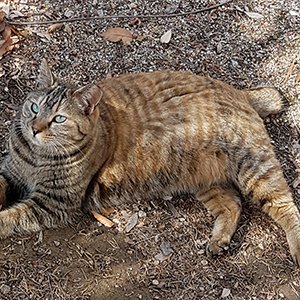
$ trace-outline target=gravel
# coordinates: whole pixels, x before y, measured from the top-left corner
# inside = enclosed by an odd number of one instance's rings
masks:
[[[94,16],[129,15],[133,17],[79,21],[66,23],[51,33],[47,32],[50,25],[14,25],[15,30],[26,30],[28,35],[0,60],[0,116],[1,152],[5,155],[5,142],[16,109],[30,90],[34,88],[39,65],[43,57],[47,58],[56,75],[81,85],[103,78],[125,73],[167,69],[186,70],[223,80],[239,88],[247,88],[262,84],[275,86],[285,95],[287,106],[284,112],[266,120],[266,124],[285,175],[292,189],[296,203],[300,206],[300,186],[298,180],[300,169],[299,129],[300,125],[300,13],[298,0],[232,1],[215,9],[201,13],[175,17],[153,18],[154,14],[194,11],[220,2],[216,0],[202,1],[187,0],[161,1],[132,0],[116,1],[93,0],[89,1],[71,0],[35,1],[10,1],[11,11],[20,11],[25,17],[11,19],[15,22],[49,21],[69,18]],[[217,258],[206,257],[205,244],[209,236],[212,220],[205,210],[194,203],[189,195],[177,198],[172,208],[159,204],[155,207],[141,208],[145,213],[136,226],[122,238],[122,232],[112,236],[105,230],[95,238],[94,245],[88,238],[94,225],[82,225],[87,238],[80,240],[80,233],[73,232],[76,245],[66,240],[70,232],[66,230],[50,233],[33,250],[27,245],[33,245],[33,238],[19,246],[14,239],[0,243],[0,299],[42,299],[47,294],[49,299],[139,299],[254,299],[298,299],[300,294],[300,274],[291,263],[284,235],[276,225],[262,215],[256,207],[245,201],[244,214],[227,255]],[[104,40],[100,34],[113,27],[121,27],[145,38],[141,41],[133,40],[129,46]],[[35,272],[32,266],[36,261],[36,254],[46,258],[37,262],[43,273]],[[162,43],[160,39],[169,29],[173,32],[169,43]],[[170,252],[168,256],[160,260],[154,258],[161,250]],[[88,252],[95,262],[91,265],[83,263],[82,259],[87,260]],[[136,21],[134,17],[141,14],[150,16]],[[250,17],[245,13],[259,13],[262,17]],[[80,273],[81,283],[76,282],[75,271]],[[108,241],[111,248],[100,248]],[[65,272],[57,272],[63,266]],[[45,252],[48,246],[52,253]]]

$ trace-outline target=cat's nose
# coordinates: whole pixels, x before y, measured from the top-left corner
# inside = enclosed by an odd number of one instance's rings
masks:
[[[34,137],[43,130],[41,130],[41,129],[36,126],[33,125],[32,128],[32,132]]]

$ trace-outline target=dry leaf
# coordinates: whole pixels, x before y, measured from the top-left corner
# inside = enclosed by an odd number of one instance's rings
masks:
[[[9,15],[10,8],[10,4],[0,3],[0,13],[1,11],[5,14],[3,15]],[[1,22],[1,17],[0,20]]]
[[[113,222],[102,215],[94,211],[91,211],[91,212],[97,221],[98,221],[105,226],[110,228],[111,227],[115,224]]]
[[[12,45],[11,33],[11,29],[10,26],[5,23],[4,19],[5,13],[2,11],[0,11],[0,59],[4,54],[12,49],[11,45]]]
[[[46,41],[46,42],[51,40],[50,34],[47,32],[43,32],[36,29],[31,28],[30,31],[35,34],[39,37],[42,39],[40,40]]]
[[[57,24],[53,24],[48,27],[48,33],[52,33],[59,30],[63,27],[64,24],[62,23],[55,23]]]
[[[251,12],[245,11],[243,12],[249,17],[253,19],[260,19],[264,17],[263,15],[255,12]]]
[[[133,39],[132,33],[126,29],[118,27],[114,28],[111,28],[101,34],[102,37],[106,40],[113,42],[117,42],[122,41],[123,44],[126,45],[130,45],[130,44]]]
[[[160,41],[162,43],[166,43],[166,44],[170,42],[172,35],[172,30],[170,29],[161,36]]]
[[[24,17],[24,14],[17,10],[12,10],[14,11],[10,11],[8,17],[9,15],[9,19],[14,19],[20,17]]]
[[[295,79],[295,83],[296,83],[300,82],[300,72],[296,75]]]
[[[140,26],[142,22],[140,18],[136,17],[134,17],[134,18],[130,20],[130,25],[135,26]]]
[[[125,232],[127,233],[131,231],[137,224],[138,220],[138,213],[133,213],[135,214],[132,214],[127,223],[125,228]]]

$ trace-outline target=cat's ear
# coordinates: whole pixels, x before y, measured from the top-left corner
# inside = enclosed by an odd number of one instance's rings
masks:
[[[103,93],[101,89],[98,85],[94,84],[89,84],[85,86],[81,88],[80,88],[74,92],[73,96],[77,99],[79,107],[87,114],[89,115],[93,113],[96,107],[101,99],[103,95]]]
[[[54,78],[47,61],[44,57],[41,63],[38,79],[37,80],[38,84],[38,88],[44,89],[42,88],[48,88],[52,86],[54,82]]]

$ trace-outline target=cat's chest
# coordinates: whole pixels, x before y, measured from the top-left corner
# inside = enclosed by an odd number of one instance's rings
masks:
[[[22,182],[28,186],[32,190],[36,186],[47,182],[49,186],[54,185],[55,182],[60,182],[62,186],[62,184],[66,184],[66,179],[70,178],[71,174],[75,178],[75,173],[72,167],[67,165],[67,164],[59,161],[43,160],[39,158],[33,157],[31,162],[21,161],[16,160],[12,159],[9,163],[10,169],[18,181]]]

